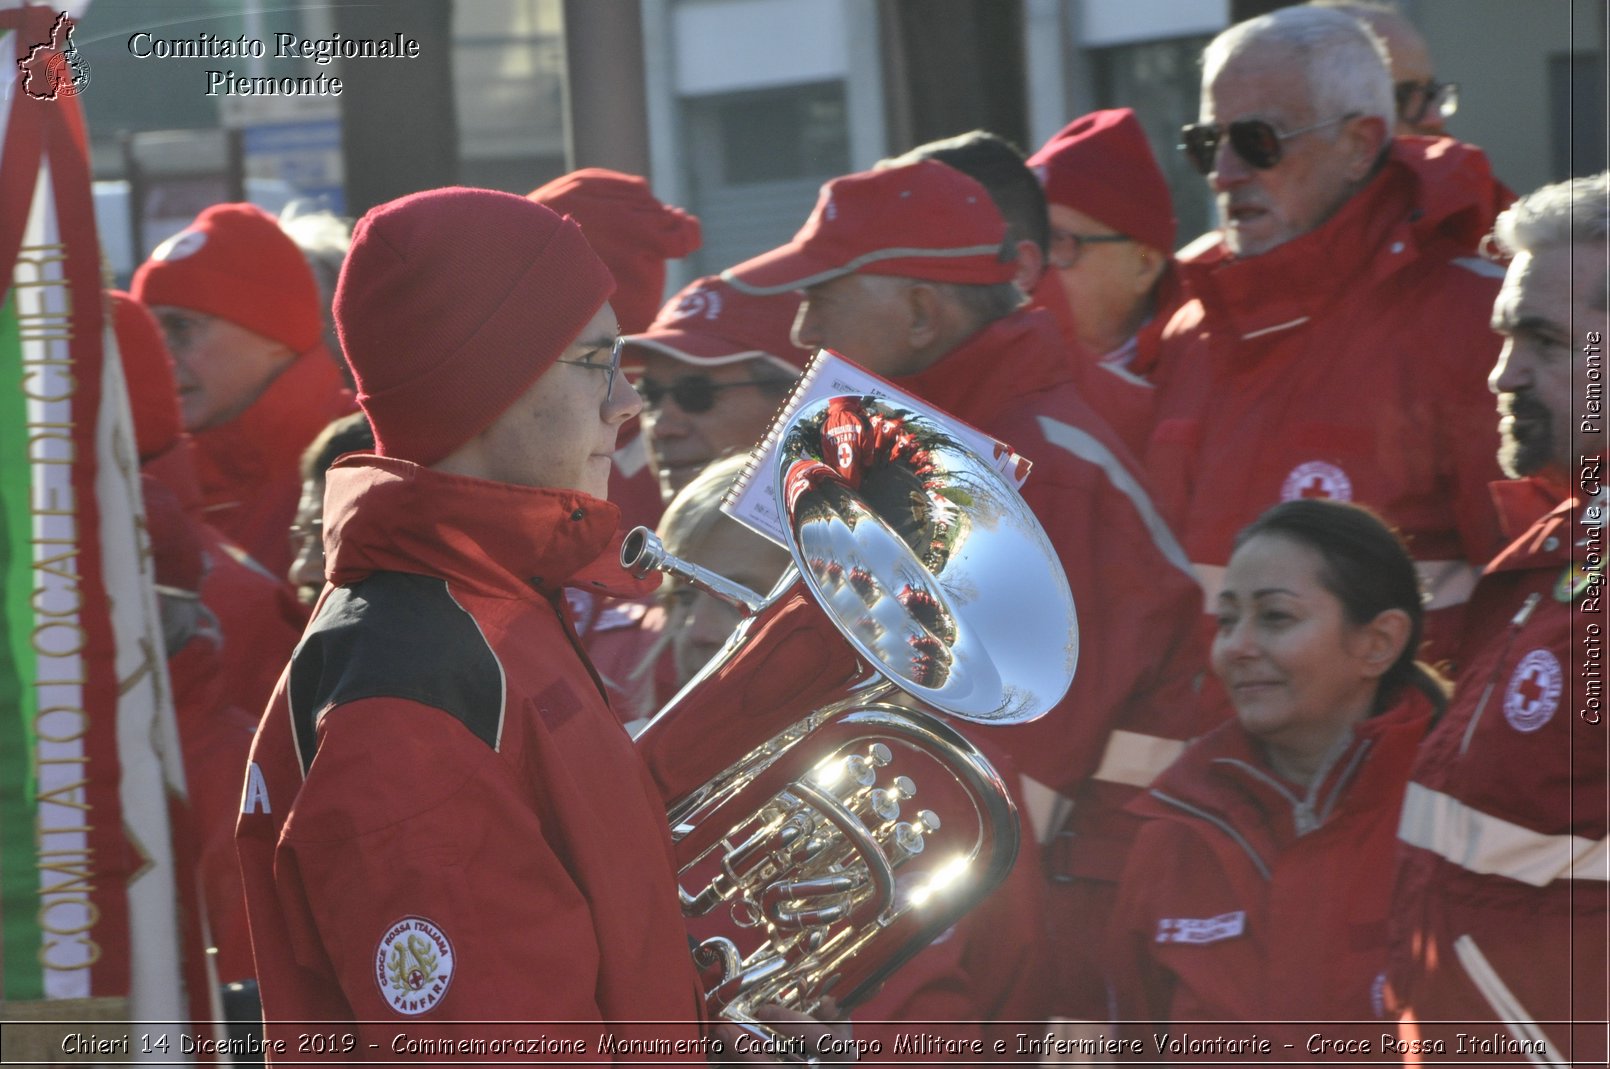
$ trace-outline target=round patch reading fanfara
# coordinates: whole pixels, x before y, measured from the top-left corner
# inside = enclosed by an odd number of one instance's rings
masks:
[[[432,1009],[444,997],[453,976],[454,960],[452,945],[443,931],[428,919],[409,915],[392,924],[379,942],[375,960],[376,980],[382,994],[393,1010],[404,1015],[419,1015]]]
[[[1511,676],[1504,698],[1504,715],[1509,724],[1519,732],[1532,732],[1543,726],[1555,713],[1563,687],[1563,675],[1559,662],[1552,652],[1546,649],[1534,649],[1521,659]]]
[[[1288,501],[1309,498],[1320,498],[1341,501],[1351,501],[1353,496],[1350,478],[1339,466],[1322,461],[1311,461],[1300,465],[1291,471],[1283,482],[1281,494],[1282,501]]]

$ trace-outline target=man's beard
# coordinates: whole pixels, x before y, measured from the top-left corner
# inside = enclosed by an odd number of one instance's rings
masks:
[[[1554,462],[1554,430],[1552,412],[1531,393],[1501,394],[1499,401],[1500,415],[1514,418],[1502,432],[1498,460],[1501,468],[1513,479],[1537,473]]]

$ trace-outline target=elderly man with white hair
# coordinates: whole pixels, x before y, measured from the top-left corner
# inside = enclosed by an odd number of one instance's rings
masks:
[[[1451,140],[1391,139],[1395,109],[1383,46],[1360,22],[1338,10],[1292,7],[1233,26],[1205,50],[1199,121],[1184,128],[1181,149],[1209,183],[1219,211],[1219,230],[1181,268],[1194,295],[1170,321],[1159,350],[1157,415],[1145,457],[1161,507],[1183,543],[1213,606],[1235,533],[1276,502],[1311,496],[1350,500],[1373,507],[1405,535],[1428,593],[1428,660],[1449,655],[1461,612],[1480,568],[1501,545],[1487,484],[1498,475],[1484,378],[1498,347],[1486,321],[1502,270],[1470,254],[1490,221],[1490,169],[1480,150]]]

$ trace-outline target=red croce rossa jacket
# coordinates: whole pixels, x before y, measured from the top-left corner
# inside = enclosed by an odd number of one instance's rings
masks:
[[[291,1044],[282,1060],[331,1054],[296,1050],[309,1022],[337,1022],[357,1040],[342,1056],[402,1060],[443,1052],[394,1046],[399,1033],[418,1041],[534,1038],[583,1042],[584,1048],[454,1050],[453,1056],[594,1063],[612,1058],[600,1039],[700,1042],[703,1006],[678,904],[663,805],[562,614],[562,588],[610,547],[619,517],[614,506],[573,491],[533,489],[438,473],[400,460],[357,454],[332,467],[327,481],[327,587],[255,738],[237,834],[268,1036]],[[596,577],[588,585],[629,595],[645,593],[615,568],[618,587]],[[677,1060],[703,1061],[697,1046]]]
[[[1272,1041],[1274,1059],[1308,1059],[1310,1036],[1370,1040],[1369,1052],[1380,1055],[1379,1036],[1393,1028],[1381,1018],[1396,820],[1416,746],[1430,724],[1430,702],[1412,690],[1390,708],[1356,726],[1352,740],[1308,793],[1272,773],[1252,738],[1236,722],[1225,723],[1195,743],[1132,808],[1147,818],[1122,878],[1110,936],[1112,999],[1121,1034],[1143,1040],[1154,1057],[1154,1033],[1173,1032],[1245,1038],[1253,1034]],[[1244,1029],[1219,1024],[1191,1031],[1190,1021],[1246,1022]],[[1376,1022],[1347,1029],[1321,1022]],[[1180,1061],[1224,1060],[1223,1052]],[[1334,1050],[1313,1061],[1336,1063]],[[1229,1061],[1259,1061],[1230,1052]]]
[[[989,729],[993,740],[1008,753],[1022,773],[1073,801],[1073,812],[1046,858],[1052,877],[1050,966],[1055,973],[1053,1014],[1099,1020],[1105,1009],[1094,959],[1111,893],[1138,823],[1122,808],[1194,738],[1212,724],[1200,717],[1194,688],[1205,662],[1205,643],[1193,626],[1201,595],[1186,558],[1151,502],[1145,480],[1132,456],[1081,395],[1053,318],[1043,309],[1020,310],[986,327],[923,372],[896,381],[904,388],[994,436],[1034,463],[1021,494],[1045,530],[1069,581],[1080,629],[1079,666],[1066,699],[1039,721],[1019,727]]]
[[[1275,503],[1308,495],[1353,501],[1378,511],[1401,531],[1429,592],[1424,659],[1434,664],[1454,654],[1462,609],[1481,567],[1502,545],[1487,486],[1498,477],[1496,423],[1486,381],[1501,343],[1488,324],[1502,269],[1470,252],[1491,221],[1494,185],[1481,151],[1447,138],[1395,140],[1381,171],[1321,226],[1260,255],[1241,260],[1218,243],[1179,266],[1193,295],[1166,329],[1158,357],[1156,419],[1145,460],[1159,503],[1204,582],[1203,631],[1210,631],[1212,606],[1236,533]]]
[[[1521,534],[1489,566],[1469,607],[1465,660],[1450,709],[1420,750],[1404,806],[1393,920],[1392,994],[1416,1023],[1412,1030],[1450,1055],[1457,1052],[1456,1032],[1513,1039],[1500,1021],[1517,1018],[1515,1008],[1540,1024],[1549,1060],[1584,1065],[1605,1063],[1606,947],[1610,942],[1606,905],[1610,860],[1605,802],[1607,766],[1601,691],[1591,685],[1603,667],[1605,496],[1561,498],[1560,489],[1534,479],[1495,484],[1506,527]],[[1465,1062],[1499,1054],[1520,1059],[1502,1047],[1466,1052]],[[1515,1002],[1494,1004],[1495,978]],[[1427,1023],[1485,1020],[1486,1026]],[[1603,460],[1588,463],[1602,480]]]

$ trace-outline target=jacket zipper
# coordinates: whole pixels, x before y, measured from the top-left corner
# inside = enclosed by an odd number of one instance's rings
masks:
[[[1459,752],[1462,756],[1467,752],[1475,730],[1483,714],[1516,638],[1528,620],[1542,596],[1538,591],[1528,596],[1510,622],[1504,646],[1495,661],[1493,669],[1480,697],[1461,740]]]

